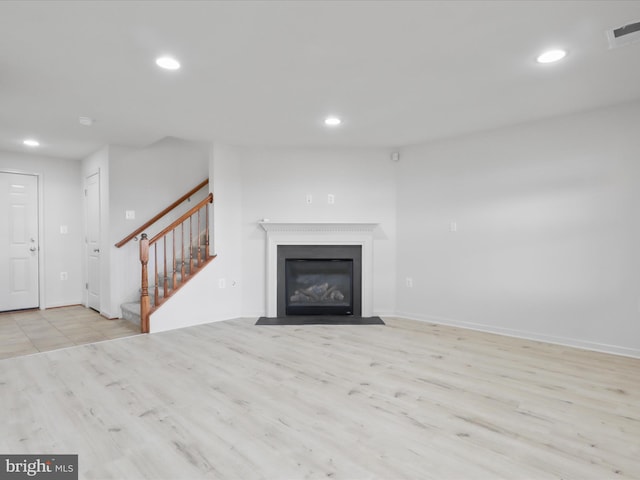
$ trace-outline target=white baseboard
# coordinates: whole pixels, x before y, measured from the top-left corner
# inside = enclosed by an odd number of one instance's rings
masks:
[[[524,339],[537,341],[566,346],[600,352],[636,358],[640,358],[640,350],[621,346],[605,344],[577,339],[553,336],[540,333],[505,328],[457,320],[443,317],[419,314],[408,312],[396,312],[394,316],[408,319],[458,327],[462,328]]]

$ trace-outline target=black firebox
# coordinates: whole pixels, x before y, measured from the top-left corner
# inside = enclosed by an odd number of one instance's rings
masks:
[[[361,316],[361,245],[280,245],[278,249],[278,317],[308,315],[334,315]]]
[[[353,315],[353,259],[286,259],[285,266],[285,315]]]

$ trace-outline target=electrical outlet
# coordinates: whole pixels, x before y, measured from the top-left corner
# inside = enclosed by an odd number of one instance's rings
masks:
[[[310,205],[313,201],[312,194],[307,194],[306,197],[306,203]]]
[[[60,275],[60,279],[61,281],[65,281],[68,280],[68,272],[61,272]]]
[[[413,279],[409,277],[407,277],[406,280],[406,287],[409,288],[413,288]]]
[[[335,202],[335,196],[332,194],[328,194],[327,204],[334,204]]]

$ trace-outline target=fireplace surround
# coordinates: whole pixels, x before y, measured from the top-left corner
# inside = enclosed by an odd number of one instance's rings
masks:
[[[264,221],[258,223],[266,231],[266,317],[278,317],[278,245],[311,245],[322,246],[331,245],[344,246],[351,245],[360,246],[361,252],[361,314],[364,318],[373,316],[373,253],[374,231],[379,224],[376,223],[336,222],[289,222],[285,223]]]

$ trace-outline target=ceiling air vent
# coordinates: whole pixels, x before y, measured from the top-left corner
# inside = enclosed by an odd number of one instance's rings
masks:
[[[609,30],[606,32],[610,48],[615,48],[631,44],[636,42],[640,42],[640,21],[635,23],[629,24],[621,27]]]

